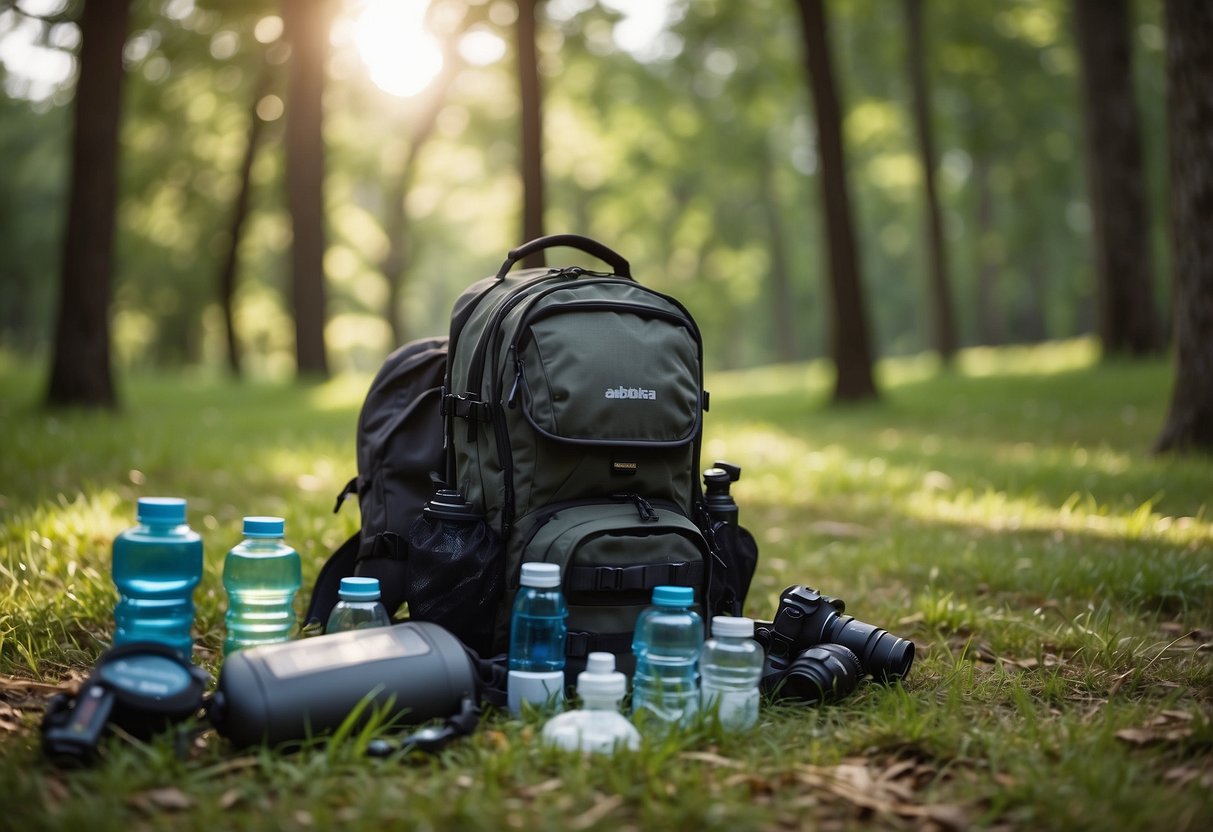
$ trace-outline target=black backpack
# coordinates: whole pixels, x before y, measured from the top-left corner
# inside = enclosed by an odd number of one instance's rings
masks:
[[[706,509],[699,475],[702,416],[709,402],[702,385],[702,346],[696,322],[678,301],[636,283],[625,258],[593,240],[575,235],[558,235],[533,241],[510,252],[497,274],[472,285],[454,305],[450,337],[411,342],[391,354],[371,385],[358,422],[358,473],[337,500],[357,491],[363,528],[334,553],[317,579],[307,619],[322,623],[333,605],[342,575],[377,576],[389,612],[407,601],[410,617],[444,625],[482,655],[504,652],[508,644],[509,614],[523,561],[559,562],[569,608],[568,669],[579,668],[590,651],[607,650],[629,671],[633,623],[657,584],[691,585],[706,625],[712,614],[740,614],[758,556],[751,534]],[[575,247],[610,264],[610,273],[570,267],[509,272],[520,259],[554,245]]]

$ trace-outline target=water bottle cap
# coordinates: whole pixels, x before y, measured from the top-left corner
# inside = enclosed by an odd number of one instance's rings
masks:
[[[715,616],[712,620],[711,630],[714,637],[753,638],[755,626],[752,619],[743,617]]]
[[[381,595],[380,584],[378,578],[366,577],[343,577],[340,582],[339,591],[339,598],[346,600],[378,600]]]
[[[243,533],[245,537],[256,538],[269,538],[280,537],[284,535],[285,522],[283,518],[264,516],[249,516],[244,518],[243,525]]]
[[[560,586],[560,569],[559,564],[538,562],[529,562],[521,564],[521,586],[541,588],[550,588]]]
[[[180,498],[154,497],[138,498],[137,505],[137,520],[142,523],[175,524],[183,524],[186,520],[186,512],[187,500]]]
[[[694,593],[692,587],[672,586],[658,586],[653,588],[652,603],[656,605],[688,608],[694,602]]]
[[[577,691],[582,698],[597,697],[620,699],[626,694],[627,684],[626,676],[615,669],[615,656],[607,652],[591,652],[587,658],[586,670],[578,674]]]

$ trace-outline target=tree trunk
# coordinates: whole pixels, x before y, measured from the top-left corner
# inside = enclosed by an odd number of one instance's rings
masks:
[[[122,54],[128,29],[130,0],[94,0],[83,5],[79,23],[81,36],[79,72],[74,101],[74,127],[72,143],[72,169],[51,374],[46,397],[48,404],[113,407],[116,403],[111,371],[109,314],[110,310],[117,196],[118,141],[123,77]]]
[[[976,297],[978,316],[978,343],[985,345],[999,345],[1004,341],[1003,314],[999,292],[1000,262],[994,220],[994,201],[989,179],[989,165],[984,159],[975,159],[973,166],[973,179],[977,202],[977,216],[976,220],[978,271]]]
[[[521,105],[521,155],[523,194],[522,242],[533,240],[544,235],[544,181],[542,165],[542,93],[539,76],[536,42],[537,8],[540,0],[518,0],[517,50]],[[528,268],[545,266],[544,252],[540,251],[523,260],[523,266]]]
[[[225,328],[228,366],[232,375],[238,378],[242,375],[240,347],[234,320],[234,302],[239,246],[245,221],[247,217],[251,188],[251,174],[264,124],[257,112],[258,101],[268,92],[271,70],[267,66],[262,68],[254,89],[250,111],[245,150],[240,169],[238,190],[231,217],[226,250],[218,281],[220,301]]]
[[[931,315],[932,342],[945,365],[951,363],[957,347],[950,283],[944,240],[944,233],[936,185],[936,155],[930,119],[929,95],[925,68],[922,23],[922,0],[904,0],[908,27],[907,69],[912,89],[913,112],[923,174],[929,260],[928,280]]]
[[[1213,450],[1213,32],[1213,5],[1205,0],[1170,0],[1165,4],[1167,99],[1170,169],[1171,234],[1174,287],[1173,306],[1176,359],[1175,381],[1168,417],[1155,448],[1160,451]]]
[[[302,375],[326,377],[328,372],[324,335],[326,304],[324,257],[326,247],[324,190],[325,150],[322,131],[323,113],[322,102],[329,49],[329,35],[333,9],[331,0],[283,0],[283,14],[287,40],[291,44],[285,144],[288,203],[292,221],[291,282],[296,338],[297,371]]]
[[[1075,23],[1082,75],[1089,193],[1093,225],[1099,333],[1105,354],[1143,355],[1159,351],[1163,345],[1153,297],[1149,234],[1149,223],[1138,112],[1132,86],[1128,0],[1075,0]]]
[[[417,115],[402,168],[387,197],[387,214],[385,227],[389,248],[381,265],[388,287],[386,318],[391,329],[395,347],[405,343],[407,334],[401,302],[406,276],[413,252],[409,237],[409,224],[406,206],[407,197],[415,177],[417,161],[421,150],[433,132],[451,86],[461,66],[455,43],[467,27],[460,27],[444,47],[443,70],[433,83]]]
[[[786,235],[784,230],[770,154],[764,149],[762,158],[761,181],[762,194],[760,201],[769,235],[768,247],[770,259],[770,294],[776,359],[781,362],[793,362],[799,358],[797,339],[794,296],[786,252]]]
[[[820,175],[829,254],[829,278],[827,289],[831,304],[830,327],[832,356],[837,370],[833,398],[835,402],[877,398],[872,372],[872,357],[846,178],[844,151],[841,136],[841,111],[833,76],[823,0],[795,0],[801,19],[809,84],[812,91],[819,154],[821,162]]]

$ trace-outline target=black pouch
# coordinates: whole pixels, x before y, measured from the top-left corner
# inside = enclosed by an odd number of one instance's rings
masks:
[[[405,594],[411,619],[439,624],[457,636],[464,644],[483,655],[491,655],[493,628],[504,584],[504,547],[496,532],[456,491],[440,489],[410,528],[408,541],[409,561]]]
[[[712,529],[713,545],[724,568],[717,570],[712,579],[712,606],[714,614],[742,615],[744,603],[758,562],[758,548],[755,538],[745,527],[728,522],[717,522]]]

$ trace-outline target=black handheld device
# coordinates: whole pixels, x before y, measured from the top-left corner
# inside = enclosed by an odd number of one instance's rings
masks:
[[[161,643],[147,641],[131,643],[113,648],[102,655],[93,674],[83,682],[77,694],[58,694],[49,701],[41,727],[43,752],[60,766],[84,766],[96,760],[100,740],[112,726],[138,739],[146,740],[173,724],[197,714],[202,707],[205,689],[211,677],[205,670],[192,664],[176,650]]]

